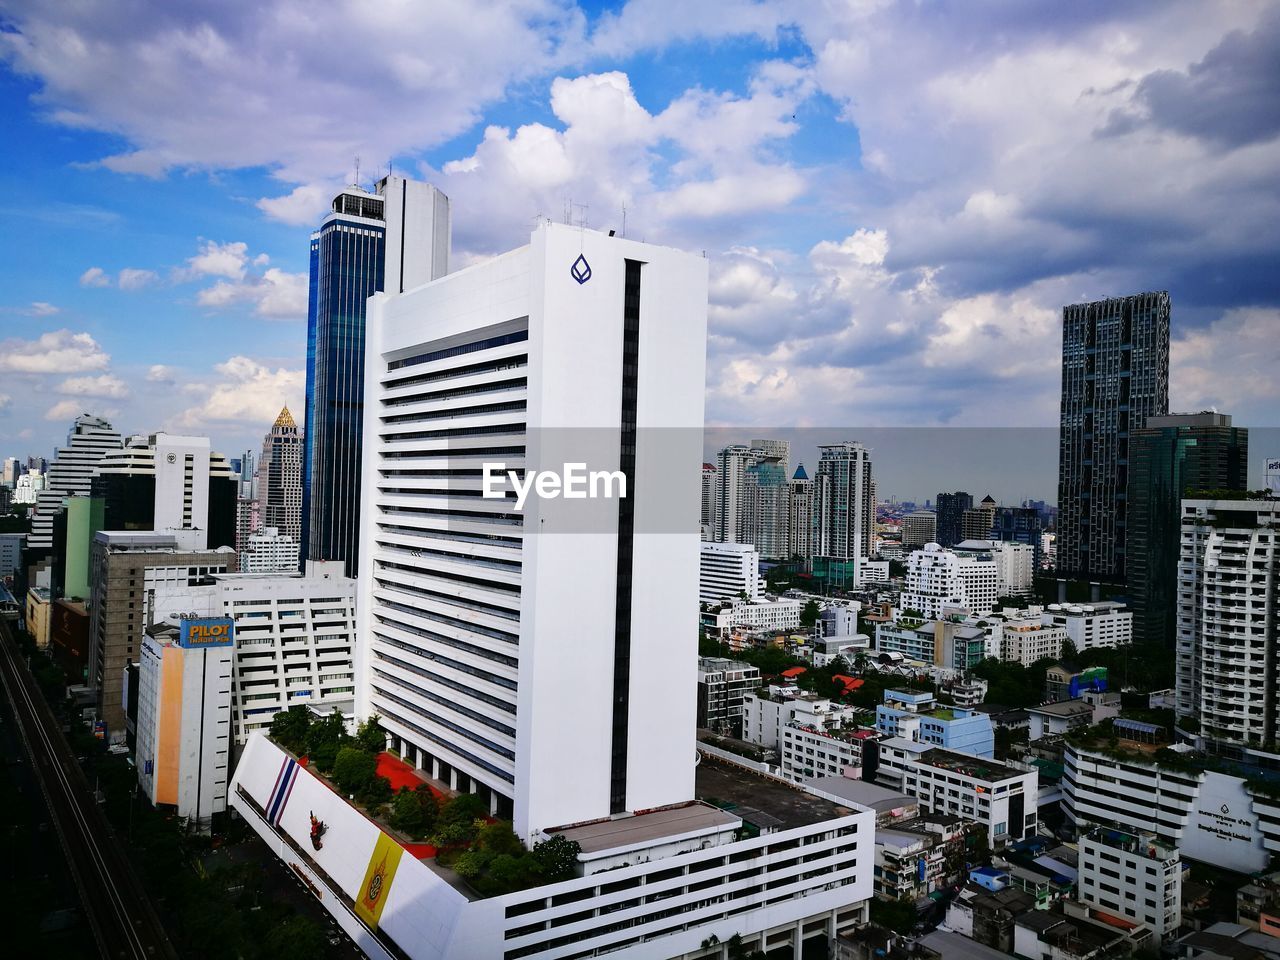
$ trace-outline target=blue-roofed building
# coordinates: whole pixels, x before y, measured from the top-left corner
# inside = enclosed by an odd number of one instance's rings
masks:
[[[958,707],[945,707],[938,704],[933,694],[913,691],[886,690],[884,694],[885,702],[877,707],[876,727],[879,732],[890,737],[902,737],[986,758],[994,758],[994,734],[990,716],[985,713]]]

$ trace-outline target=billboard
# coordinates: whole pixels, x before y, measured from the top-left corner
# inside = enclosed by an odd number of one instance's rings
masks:
[[[1280,458],[1270,457],[1265,460],[1265,468],[1264,472],[1265,480],[1265,486],[1273,491],[1280,490]]]
[[[1069,687],[1069,692],[1072,699],[1079,698],[1083,692],[1092,691],[1105,692],[1108,688],[1108,671],[1106,667],[1097,666],[1086,669],[1071,679]]]
[[[184,648],[203,648],[232,646],[234,638],[234,621],[228,617],[183,619],[180,623],[179,645]]]

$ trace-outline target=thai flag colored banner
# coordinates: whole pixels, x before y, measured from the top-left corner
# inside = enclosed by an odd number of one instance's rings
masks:
[[[273,827],[278,827],[280,821],[297,778],[300,768],[299,764],[294,759],[286,757],[282,764],[271,793],[265,806],[266,818]]]

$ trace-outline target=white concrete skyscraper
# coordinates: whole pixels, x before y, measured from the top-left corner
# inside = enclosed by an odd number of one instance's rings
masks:
[[[812,544],[815,574],[833,583],[852,585],[857,582],[857,566],[870,555],[871,540],[874,529],[876,501],[870,454],[866,447],[856,441],[819,446],[820,457],[814,481],[814,531]]]
[[[32,527],[28,545],[29,549],[49,549],[53,545],[53,517],[63,509],[63,503],[68,497],[89,495],[94,468],[108,453],[119,450],[122,446],[122,437],[107,420],[87,413],[79,416],[74,421],[65,446],[58,449],[46,475],[45,488],[39,492],[31,520]]]
[[[705,375],[707,262],[698,256],[544,221],[524,247],[401,294],[374,296],[368,306],[364,477],[369,478],[361,526],[361,715],[376,711],[407,757],[512,813],[517,834],[690,800],[693,796],[698,555],[698,488]],[[610,499],[495,499],[484,496],[486,464],[497,462],[528,477],[585,460],[591,470],[618,471],[626,478],[626,496]]]

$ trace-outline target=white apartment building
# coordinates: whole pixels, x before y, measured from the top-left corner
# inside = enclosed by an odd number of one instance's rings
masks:
[[[1077,650],[1100,648],[1112,648],[1132,642],[1132,614],[1123,604],[1110,601],[1100,601],[1088,604],[1050,604],[1042,610],[1041,619],[1044,624],[1063,628]]]
[[[917,610],[928,620],[939,619],[947,608],[962,608],[979,615],[990,613],[998,596],[999,582],[997,566],[990,553],[978,551],[960,554],[930,542],[921,550],[914,551],[906,558],[907,574],[901,601],[902,609]]]
[[[785,730],[792,724],[824,730],[835,728],[854,715],[853,709],[833,702],[826,698],[802,691],[794,685],[774,685],[762,692],[749,691],[744,694],[742,705],[742,739],[767,748],[780,751]]]
[[[861,779],[865,743],[878,739],[874,730],[828,729],[793,720],[781,729],[780,754],[780,768],[783,776],[796,782],[803,782],[816,777],[835,776]]]
[[[275,573],[295,571],[299,568],[300,544],[296,539],[283,533],[277,527],[269,527],[248,536],[245,549],[240,553],[240,571],[247,573]]]
[[[230,748],[233,626],[223,618],[215,619],[187,619],[148,626],[140,649],[135,754],[139,784],[153,805],[172,805],[180,816],[206,827],[211,815],[226,811],[230,768]]]
[[[733,602],[703,620],[709,620],[711,628],[722,636],[727,635],[737,629],[749,631],[784,631],[798,629],[804,604],[793,598],[761,598],[754,603]]]
[[[877,743],[878,765],[876,777],[878,783],[918,799],[930,812],[955,815],[984,824],[992,849],[1035,835],[1037,822],[1038,773],[1017,770],[988,759],[898,737]]]
[[[243,745],[255,730],[267,730],[276,713],[302,703],[325,713],[335,709],[349,716],[354,710],[355,580],[343,576],[344,566],[341,561],[310,561],[305,573],[216,573],[192,586],[183,577],[164,583],[149,583],[158,618],[175,617],[181,612],[230,617],[235,625],[233,711],[233,734],[236,745]]]
[[[1166,765],[1135,755],[1119,758],[1100,749],[1068,744],[1064,752],[1063,811],[1077,826],[1100,825],[1132,832],[1151,832],[1162,844],[1179,849],[1183,857],[1249,874],[1266,868],[1272,856],[1280,853],[1280,800],[1250,788],[1242,776],[1204,768],[1203,758],[1185,766]]]
[[[18,476],[16,480],[11,500],[12,504],[33,504],[37,503],[40,491],[44,490],[46,485],[46,477],[42,474],[35,471],[29,471]]]
[[[705,542],[700,545],[699,602],[707,604],[739,601],[744,595],[749,602],[758,600],[765,584],[759,573],[759,552],[749,543],[738,543]]]
[[[979,555],[988,555],[995,561],[997,572],[998,596],[1027,596],[1033,592],[1035,569],[1035,548],[1029,544],[1006,541],[983,539],[963,540],[953,548],[957,553],[971,553]]]
[[[58,449],[45,476],[45,487],[37,493],[36,503],[31,515],[31,531],[28,547],[34,550],[52,548],[53,516],[62,510],[64,501],[71,496],[89,496],[94,468],[105,455],[122,447],[121,436],[106,419],[85,413],[79,416],[74,421],[65,446]]]
[[[1037,607],[1024,611],[1006,610],[992,617],[993,636],[997,638],[1000,659],[1029,666],[1039,660],[1047,658],[1058,659],[1061,655],[1062,645],[1069,635],[1065,627],[1045,623]]]
[[[1157,945],[1181,926],[1182,863],[1178,850],[1161,843],[1149,834],[1136,834],[1100,827],[1081,835],[1079,844],[1077,900],[1113,916],[1118,916],[1150,927]]]
[[[1280,663],[1278,659],[1277,604],[1280,599],[1280,500],[1183,500],[1182,508],[1176,648],[1177,714],[1198,720],[1203,734],[1210,739],[1257,747],[1280,740],[1280,716],[1274,707],[1280,694]]]

